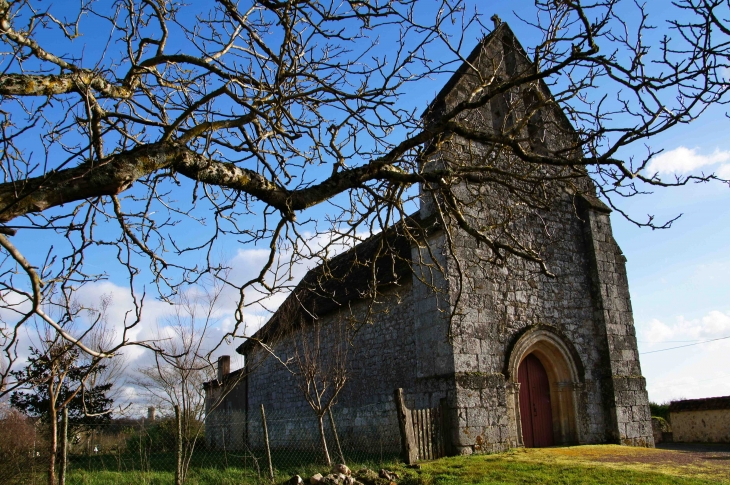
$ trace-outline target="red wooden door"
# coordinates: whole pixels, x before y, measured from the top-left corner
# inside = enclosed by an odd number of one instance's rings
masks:
[[[542,447],[554,445],[549,383],[546,371],[538,358],[531,353],[521,363],[518,370],[518,381],[520,385],[520,393],[519,398],[524,447]]]

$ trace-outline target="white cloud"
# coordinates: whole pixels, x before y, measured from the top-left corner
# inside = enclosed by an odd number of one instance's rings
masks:
[[[726,164],[721,166],[716,170],[716,175],[721,178],[725,180],[730,180],[730,164]]]
[[[710,340],[714,338],[720,338],[730,335],[730,313],[725,313],[715,310],[708,313],[700,319],[687,319],[682,316],[677,317],[674,323],[668,324],[653,318],[643,330],[641,340],[653,344],[665,342],[670,342],[695,341]]]
[[[244,319],[244,327],[238,331],[249,336],[261,327],[281,304],[308,270],[320,264],[323,258],[331,258],[347,250],[370,234],[359,234],[355,236],[340,236],[331,231],[315,234],[307,233],[301,234],[306,243],[300,242],[301,246],[295,253],[290,246],[281,247],[276,255],[266,279],[268,285],[278,287],[279,291],[272,294],[256,284],[245,291],[244,300],[248,314]],[[239,249],[236,253],[226,264],[233,269],[227,279],[234,284],[224,288],[221,297],[221,306],[228,309],[228,314],[232,315],[241,295],[236,289],[257,276],[269,258],[269,249]],[[230,328],[232,323],[223,321]]]
[[[650,400],[656,402],[667,402],[673,400],[691,399],[726,395],[730,394],[730,382],[726,371],[701,372],[700,366],[690,366],[683,370],[678,370],[663,379],[647,381],[647,388]]]
[[[642,340],[652,343],[658,343],[670,340],[673,334],[673,330],[667,325],[656,319],[652,319],[648,324],[648,328],[645,329],[644,333],[644,337]]]
[[[725,361],[730,349],[730,339],[723,338],[730,336],[730,312],[712,310],[700,318],[690,319],[680,316],[668,324],[655,318],[642,326],[639,334],[642,370],[647,380],[647,387],[650,399],[657,402],[663,402],[671,400],[709,397],[730,394],[730,374],[726,367],[718,364]],[[663,352],[648,353],[664,349],[671,349]],[[723,339],[711,342],[700,343],[714,339]]]
[[[122,338],[125,324],[130,325],[135,319],[133,298],[128,287],[122,287],[108,281],[103,281],[82,286],[77,292],[76,297],[80,303],[86,306],[96,307],[103,298],[109,299],[106,311],[109,338],[112,344],[116,343]],[[127,331],[126,338],[130,341],[147,341],[156,338],[156,322],[174,313],[174,309],[170,304],[148,297],[143,302],[141,322]],[[145,348],[137,346],[125,347],[122,353],[129,363],[141,357]]]
[[[717,149],[712,153],[708,155],[704,155],[700,153],[698,148],[689,148],[682,146],[678,148],[664,152],[652,159],[648,166],[648,171],[652,173],[657,172],[661,174],[675,173],[676,174],[685,174],[690,173],[700,168],[730,161],[730,151]],[[722,171],[730,171],[730,165],[723,165],[715,170]]]

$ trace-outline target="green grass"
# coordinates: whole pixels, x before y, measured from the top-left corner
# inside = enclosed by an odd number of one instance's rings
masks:
[[[476,456],[447,458],[424,464],[421,470],[415,473],[411,472],[404,482],[409,485],[460,485],[573,484],[592,485],[619,484],[663,485],[670,483],[685,485],[703,485],[718,484],[715,480],[675,476],[653,471],[634,470],[629,468],[623,469],[599,465],[588,465],[580,464],[570,465],[513,460],[498,456]]]
[[[68,485],[103,485],[107,484],[132,485],[169,485],[174,483],[174,473],[157,471],[151,472],[124,472],[102,471],[91,472],[84,470],[75,470],[70,473],[67,481]],[[209,484],[232,485],[264,483],[250,470],[238,469],[230,469],[222,470],[209,468],[205,469],[193,470],[189,473],[186,485],[205,485]]]
[[[660,417],[667,421],[671,420],[670,419],[669,406],[669,402],[659,403],[651,402],[649,403],[651,415],[653,417]]]
[[[69,456],[67,485],[127,484],[134,485],[173,484],[176,461],[174,453],[156,453],[142,457],[131,453],[121,455],[105,454],[86,456]],[[201,449],[196,451],[190,463],[186,483],[191,485],[220,484],[252,485],[261,483],[272,484],[268,479],[268,463],[263,453],[257,451],[254,456],[249,453]],[[327,468],[319,451],[272,451],[272,459],[276,481],[285,481],[295,474],[308,477],[316,473],[325,473]],[[44,459],[32,460],[19,470],[6,470],[0,462],[0,485],[42,485],[46,480]],[[365,468],[377,469],[397,466],[397,456],[393,454],[368,453],[345,453],[353,469]]]
[[[375,457],[347,464],[354,470],[366,466],[372,469],[386,468],[400,474],[399,485],[463,485],[572,484],[593,485],[616,484],[661,485],[668,484],[691,485],[730,484],[730,464],[725,459],[687,464],[675,459],[674,451],[623,447],[610,445],[589,446],[522,450],[513,450],[502,454],[446,458],[422,464],[419,470],[409,469],[397,462],[384,462]],[[116,468],[123,463],[112,456],[96,456],[89,460],[74,459],[67,481],[68,485],[143,485],[172,484],[174,480],[174,461],[172,455],[152,456],[153,469],[149,471]],[[190,485],[256,485],[268,482],[265,461],[260,461],[261,475],[249,465],[243,468],[243,457],[230,453],[206,454],[195,457],[186,483]],[[283,483],[295,473],[307,479],[316,472],[326,473],[326,466],[313,464],[317,455],[297,454],[297,463],[292,462],[290,455],[273,455],[278,465],[276,471],[276,483]],[[24,480],[5,483],[41,484],[45,481],[41,469],[36,474],[26,475]]]
[[[268,476],[268,463],[263,452],[257,451],[255,455],[236,451],[200,450],[195,452],[189,466],[191,480],[198,475],[205,477],[213,475],[219,479],[225,473],[236,475],[240,474],[253,477]],[[127,473],[144,471],[174,474],[176,460],[173,453],[155,453],[144,459],[127,454],[119,457],[112,455],[104,455],[85,457],[72,457],[69,466],[70,470],[79,472],[112,471]],[[323,457],[319,452],[307,451],[274,451],[272,453],[272,461],[275,475],[288,478],[295,474],[309,475],[323,471]],[[388,455],[361,453],[346,454],[347,459],[358,467],[380,468],[386,464],[390,465],[397,462],[397,456],[392,454]]]

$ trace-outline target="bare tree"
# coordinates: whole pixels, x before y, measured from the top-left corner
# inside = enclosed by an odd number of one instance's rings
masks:
[[[331,411],[347,381],[347,359],[350,342],[347,332],[347,324],[340,319],[322,324],[317,318],[310,322],[300,319],[297,327],[291,336],[295,341],[293,361],[293,374],[297,386],[317,417],[323,455],[328,466],[332,465],[327,443],[324,423],[327,413]]]
[[[18,331],[35,317],[43,320],[68,341],[101,358],[132,342],[130,330],[140,322],[144,297],[137,281],[154,282],[156,297],[169,300],[183,287],[209,274],[219,278],[222,265],[213,255],[231,244],[265,245],[270,252],[252,278],[227,282],[239,291],[236,325],[229,336],[244,336],[244,308],[289,287],[293,263],[330,256],[333,244],[382,230],[408,215],[416,206],[416,183],[442,224],[450,224],[491,251],[485,263],[520,257],[545,274],[552,274],[543,249],[510,228],[522,215],[547,210],[557,193],[597,195],[620,212],[620,200],[651,188],[713,180],[713,174],[662,179],[648,167],[657,150],[647,148],[643,157],[623,159],[621,151],[695,119],[710,105],[726,102],[728,57],[727,3],[719,0],[685,0],[669,5],[685,18],[667,25],[673,35],[653,43],[647,41],[652,28],[646,7],[627,0],[536,0],[522,20],[541,39],[526,48],[530,63],[518,66],[507,56],[492,58],[492,65],[475,65],[464,52],[472,28],[495,32],[501,27],[485,26],[470,0],[439,0],[427,6],[414,0],[344,1],[318,0],[221,0],[184,5],[170,1],[131,0],[47,5],[24,0],[0,0],[0,38],[4,46],[0,78],[3,181],[0,185],[2,342],[4,382],[17,357]],[[134,305],[114,346],[92,350],[43,310],[46,304],[59,308],[62,320],[75,315],[74,295],[83,284],[121,275],[127,280]],[[402,100],[431,77],[458,71],[474,79],[458,99],[434,103],[425,113]],[[483,194],[506,193],[510,198],[490,198],[485,222],[465,216]],[[46,251],[21,252],[22,241],[31,233],[45,234]],[[478,122],[480,108],[493,107],[502,121],[487,126]],[[431,159],[447,144],[461,147],[457,158]],[[651,218],[634,222],[655,228],[671,225]],[[105,269],[98,272],[90,261],[105,257]],[[542,143],[546,137],[559,136],[563,143]]]
[[[166,319],[163,326],[159,328],[154,355],[154,365],[139,369],[139,378],[135,380],[135,384],[144,390],[149,398],[179,422],[179,465],[176,475],[182,484],[185,480],[185,476],[197,442],[204,429],[204,418],[206,410],[204,383],[215,379],[215,369],[210,360],[210,350],[207,339],[209,330],[217,321],[218,304],[222,289],[220,285],[212,284],[181,293],[177,298],[174,315]]]

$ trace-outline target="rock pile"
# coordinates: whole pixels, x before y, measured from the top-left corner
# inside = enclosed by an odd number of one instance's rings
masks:
[[[344,464],[338,464],[333,466],[329,474],[325,475],[318,473],[309,478],[308,484],[313,485],[397,485],[396,481],[399,477],[397,473],[382,469],[378,472],[365,468],[359,470],[353,474],[351,470]],[[296,475],[287,482],[287,485],[297,485],[305,483],[299,475]]]

